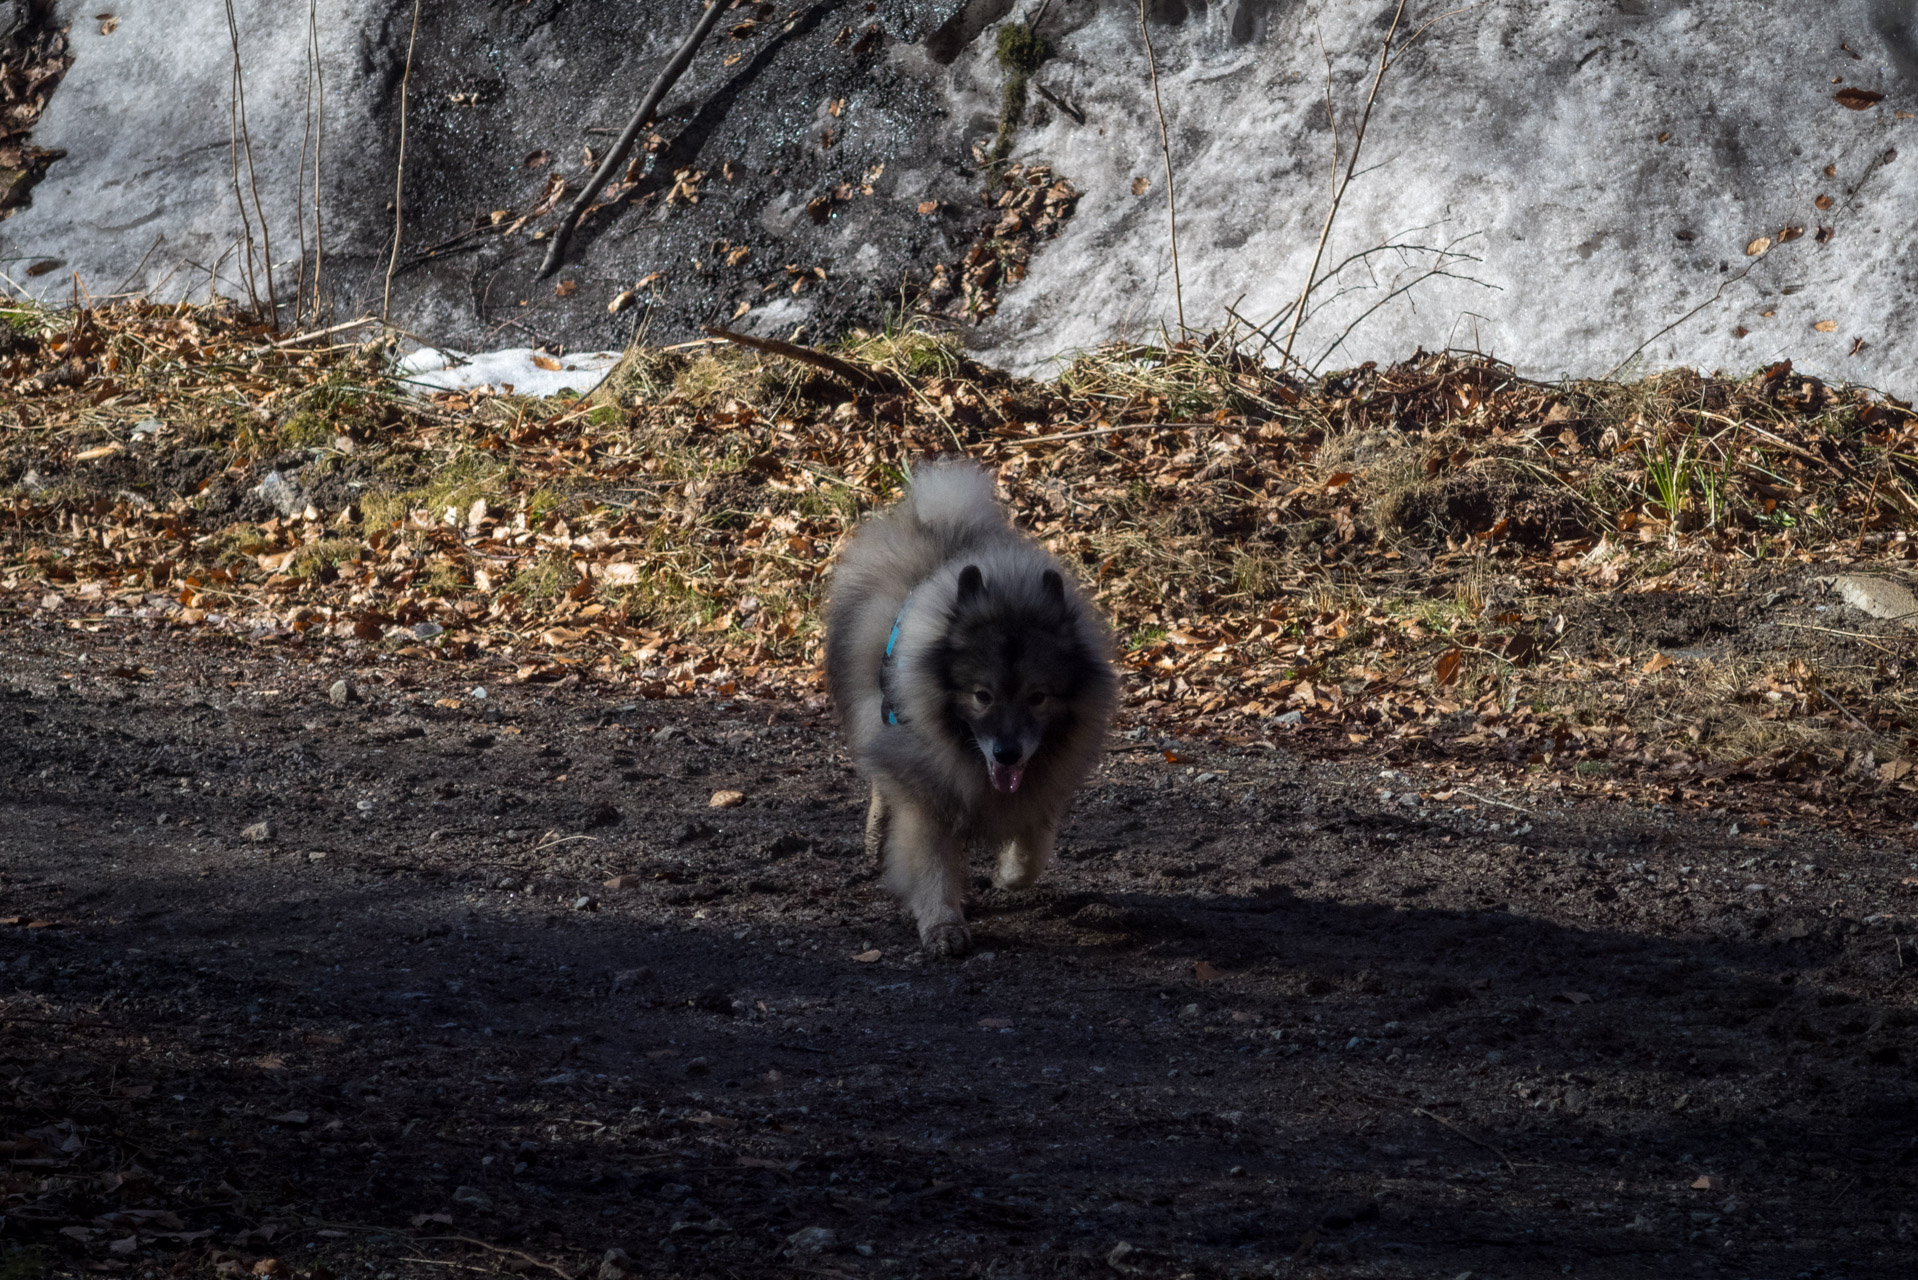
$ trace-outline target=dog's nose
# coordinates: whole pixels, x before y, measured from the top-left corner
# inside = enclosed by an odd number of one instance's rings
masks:
[[[1014,765],[1019,763],[1021,754],[1016,747],[1005,745],[995,745],[993,752],[993,758],[996,763],[1003,765]]]

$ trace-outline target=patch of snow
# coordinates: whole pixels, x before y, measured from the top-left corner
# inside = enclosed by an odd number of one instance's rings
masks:
[[[555,357],[532,348],[513,348],[473,354],[427,347],[402,358],[397,374],[402,384],[417,391],[489,389],[499,394],[548,397],[567,389],[582,394],[596,387],[620,358],[620,352],[596,351]]]
[[[1407,8],[1408,29],[1449,10],[1393,65],[1371,114],[1358,171],[1342,203],[1320,270],[1350,260],[1301,328],[1293,354],[1326,370],[1451,346],[1497,354],[1527,375],[1600,374],[1635,357],[1643,369],[1683,365],[1743,372],[1789,356],[1804,370],[1912,395],[1918,287],[1907,214],[1918,194],[1918,87],[1912,76],[1909,0],[1787,0],[1762,6],[1728,0],[1501,0],[1465,10],[1437,2]],[[1337,107],[1339,160],[1348,158],[1391,6],[1365,0],[1204,6],[1170,0],[1184,21],[1152,29],[1176,186],[1184,320],[1198,329],[1226,323],[1228,306],[1257,324],[1285,316],[1311,266],[1326,212],[1334,151],[1326,98]],[[984,361],[1035,371],[1056,353],[1177,327],[1160,136],[1135,6],[1079,1],[1053,9],[1058,54],[1033,79],[1085,114],[1082,125],[1034,94],[1011,158],[1047,164],[1085,193],[1074,216],[973,339]],[[995,116],[1003,79],[988,30],[950,69],[950,115],[979,137]],[[1846,85],[1886,95],[1865,110],[1850,110],[1834,95]]]

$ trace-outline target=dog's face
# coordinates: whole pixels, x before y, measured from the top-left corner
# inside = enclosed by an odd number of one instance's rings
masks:
[[[967,565],[961,572],[944,658],[943,674],[952,714],[977,746],[994,790],[1008,795],[1018,790],[1029,763],[1051,730],[1072,716],[1072,701],[1082,682],[1086,660],[1060,574],[1047,569],[1036,589],[986,584],[977,566]]]

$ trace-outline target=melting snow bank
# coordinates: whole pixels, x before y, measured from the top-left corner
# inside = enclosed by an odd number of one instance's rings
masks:
[[[552,356],[532,348],[516,348],[473,354],[428,347],[401,358],[397,377],[404,384],[421,391],[486,388],[498,394],[550,397],[564,390],[582,394],[596,387],[620,358],[621,353],[601,351]]]

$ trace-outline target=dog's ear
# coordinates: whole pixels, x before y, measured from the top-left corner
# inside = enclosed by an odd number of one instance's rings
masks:
[[[961,570],[957,583],[957,599],[962,602],[983,592],[984,586],[982,574],[977,566],[968,564]]]
[[[1042,576],[1042,587],[1044,595],[1050,603],[1063,606],[1065,602],[1065,585],[1061,575],[1057,570],[1047,569]]]

